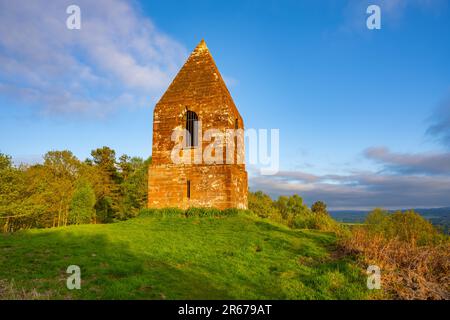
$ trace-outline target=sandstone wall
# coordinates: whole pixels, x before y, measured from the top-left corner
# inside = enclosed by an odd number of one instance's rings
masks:
[[[152,164],[149,169],[149,207],[153,208],[172,207],[186,208],[190,206],[201,207],[234,208],[247,208],[247,174],[245,170],[245,164],[208,164],[202,163],[188,165],[184,164],[180,165],[174,164],[171,158],[171,153],[175,144],[171,139],[174,128],[186,128],[186,114],[188,110],[196,113],[201,123],[202,134],[209,129],[216,129],[225,134],[226,129],[244,128],[244,123],[205,43],[202,41],[195,49],[156,106],[154,110],[153,133]],[[203,152],[212,141],[203,141],[197,148]],[[191,187],[190,197],[187,196],[187,183],[189,179]],[[189,148],[183,152],[194,153],[196,148]],[[225,151],[226,138],[222,149]]]

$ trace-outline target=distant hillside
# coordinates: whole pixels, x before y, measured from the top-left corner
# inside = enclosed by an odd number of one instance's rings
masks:
[[[343,257],[334,251],[336,238],[332,234],[308,230],[294,230],[248,214],[218,218],[199,217],[140,217],[113,224],[84,225],[47,229],[37,229],[8,234],[0,234],[0,299],[189,299],[366,299],[370,293],[366,286],[366,276],[351,258]],[[81,290],[71,290],[66,289],[67,269],[69,265],[80,265],[82,279]]]
[[[413,210],[421,214],[425,218],[431,221],[435,225],[443,227],[447,232],[450,228],[450,207],[443,207],[441,208],[417,208]],[[329,213],[334,219],[341,222],[352,223],[356,223],[363,222],[370,211],[354,210],[333,210]]]

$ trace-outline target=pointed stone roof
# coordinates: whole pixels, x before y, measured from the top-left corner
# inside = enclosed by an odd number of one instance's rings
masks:
[[[223,79],[203,38],[192,52],[187,60],[174,79],[169,87],[159,101],[156,107],[168,104],[199,103],[197,104],[208,103],[208,100],[214,99],[216,101],[219,99],[235,113],[240,115],[235,105]]]

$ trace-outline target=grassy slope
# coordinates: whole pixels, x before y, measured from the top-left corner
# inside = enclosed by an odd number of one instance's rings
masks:
[[[142,217],[119,223],[104,225],[85,225],[43,230],[33,230],[0,236],[0,298],[21,296],[30,297],[30,292],[37,292],[40,298],[127,299],[331,299],[345,299],[366,298],[365,278],[351,261],[336,258],[332,253],[334,235],[311,231],[295,231],[246,214],[223,218]],[[80,265],[82,275],[82,289],[69,291],[65,285],[67,275],[64,270],[71,264]]]

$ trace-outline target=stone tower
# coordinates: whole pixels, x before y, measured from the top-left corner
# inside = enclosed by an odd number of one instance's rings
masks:
[[[230,128],[232,132],[242,132],[244,128],[243,120],[236,107],[211,55],[203,39],[194,50],[154,109],[152,163],[149,169],[149,187],[148,202],[149,208],[177,207],[184,209],[191,207],[214,207],[219,209],[234,208],[247,209],[247,194],[248,190],[247,175],[243,158],[243,148],[234,150],[231,157],[235,160],[231,163],[226,160],[226,142],[231,141],[238,145],[238,138],[227,133]],[[181,164],[173,161],[174,148],[179,142],[172,137],[174,129],[189,133],[185,138],[179,153],[174,152],[184,157],[197,160]],[[213,141],[224,149],[209,149],[213,155],[222,153],[224,161],[205,162],[202,158],[203,153]],[[203,139],[209,129],[215,129],[222,133],[222,140]],[[243,137],[240,141],[243,146]],[[240,157],[241,161],[236,160]]]

